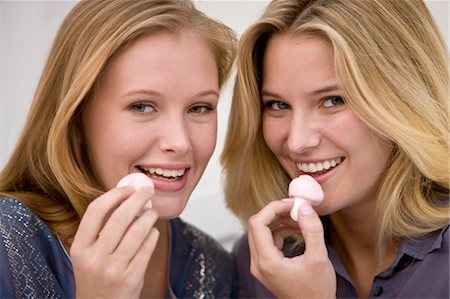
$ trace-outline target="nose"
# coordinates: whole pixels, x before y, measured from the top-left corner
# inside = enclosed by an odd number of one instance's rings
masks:
[[[191,150],[190,132],[188,124],[184,120],[183,116],[176,116],[168,118],[164,126],[160,128],[160,132],[157,133],[160,135],[159,142],[159,147],[161,151],[166,152],[170,152],[174,153],[178,155],[183,155]]]
[[[314,120],[314,118],[309,116],[298,113],[299,114],[293,114],[291,120],[287,144],[289,151],[296,153],[304,153],[309,151],[317,147],[321,142],[321,137],[318,120]]]

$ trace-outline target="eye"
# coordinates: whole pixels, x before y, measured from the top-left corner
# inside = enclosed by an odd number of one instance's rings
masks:
[[[343,98],[339,96],[333,96],[328,98],[323,102],[323,106],[326,108],[329,108],[337,106],[342,105],[345,103]]]
[[[153,112],[155,110],[153,106],[149,104],[141,103],[137,103],[132,105],[131,104],[131,109],[140,113],[142,113],[144,114]]]
[[[288,109],[289,107],[289,105],[281,101],[269,101],[264,104],[264,105],[267,109],[279,111]]]
[[[212,109],[209,105],[203,104],[198,104],[200,105],[195,105],[191,107],[190,107],[188,111],[192,113],[198,114],[202,114],[210,112]]]

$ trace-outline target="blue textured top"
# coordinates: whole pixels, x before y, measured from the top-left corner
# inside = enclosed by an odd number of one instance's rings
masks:
[[[0,298],[75,298],[75,286],[72,265],[70,259],[56,235],[33,213],[24,205],[16,200],[8,198],[0,198]],[[207,235],[194,227],[177,218],[170,221],[169,231],[170,237],[169,279],[170,283],[168,298],[229,298],[234,297],[233,288],[234,277],[233,264],[230,254],[217,242]]]
[[[442,229],[421,238],[404,240],[393,263],[388,269],[375,276],[369,298],[434,298],[449,298],[449,230],[447,226]],[[237,298],[275,298],[256,278],[250,274],[249,268],[250,260],[247,234],[244,234],[235,244],[233,251],[238,274]],[[330,259],[336,272],[337,284],[336,298],[359,298],[350,277],[341,262],[336,252],[328,242],[327,247]]]

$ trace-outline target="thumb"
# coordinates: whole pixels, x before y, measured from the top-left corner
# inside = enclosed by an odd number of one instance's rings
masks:
[[[323,254],[327,255],[327,250],[325,244],[323,225],[321,220],[320,220],[319,216],[311,206],[310,203],[305,201],[299,206],[298,211],[298,223],[304,239],[305,243],[305,254],[309,255],[314,254],[323,255]]]

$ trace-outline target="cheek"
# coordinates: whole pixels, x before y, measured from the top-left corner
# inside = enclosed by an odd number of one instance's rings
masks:
[[[347,111],[339,114],[334,117],[322,121],[327,124],[326,129],[322,131],[322,134],[329,139],[336,145],[341,148],[347,151],[352,151],[357,149],[366,142],[370,132],[366,124],[361,121],[351,110]]]
[[[140,134],[138,131],[118,125],[108,125],[110,126],[97,127],[96,132],[92,132],[88,139],[91,149],[96,155],[104,158],[117,156],[118,157],[128,155],[135,151],[145,147],[149,142],[149,136],[145,136],[145,134]]]
[[[371,131],[369,131],[368,135],[368,139],[366,143],[372,145],[365,151],[371,156],[367,158],[371,160],[371,165],[369,166],[376,170],[380,173],[384,172],[388,166],[392,154],[393,148],[392,144],[388,141],[380,137]]]
[[[263,116],[262,123],[262,129],[263,137],[265,142],[269,148],[275,155],[279,155],[282,151],[283,145],[285,138],[285,131],[289,129],[289,124],[269,118]]]
[[[107,189],[114,187],[118,179],[129,172],[134,162],[148,147],[153,141],[151,135],[133,129],[132,127],[121,125],[117,122],[111,122],[107,123],[97,123],[97,126],[90,126],[90,130],[85,130],[85,140],[87,152],[92,168],[100,183]]]
[[[353,115],[345,121],[346,125],[340,128],[341,140],[349,150],[351,160],[355,162],[355,164],[360,165],[361,172],[368,176],[368,169],[372,175],[376,177],[380,176],[385,169],[392,153],[392,147],[390,143],[376,134],[362,121],[354,115]]]
[[[205,168],[214,151],[216,146],[217,134],[217,124],[212,125],[204,126],[201,128],[194,128],[191,140],[193,141],[193,146],[194,154],[197,158],[202,163]]]

